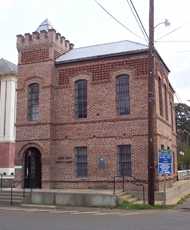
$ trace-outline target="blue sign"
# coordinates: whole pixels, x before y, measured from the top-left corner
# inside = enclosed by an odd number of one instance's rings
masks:
[[[173,173],[173,162],[172,155],[170,151],[171,150],[161,150],[159,153],[158,171],[159,175],[172,175]]]

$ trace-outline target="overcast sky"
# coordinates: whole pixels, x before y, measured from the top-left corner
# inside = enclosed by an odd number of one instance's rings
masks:
[[[130,40],[145,43],[145,39],[137,37],[130,33],[118,24],[109,16],[92,0],[4,0],[0,0],[0,29],[1,27],[0,57],[3,57],[17,64],[16,35],[35,31],[38,26],[44,19],[48,18],[52,23],[55,29],[72,42],[78,47],[101,43],[124,40]],[[190,98],[190,41],[190,25],[190,1],[186,0],[155,0],[155,26],[166,18],[170,21],[171,25],[168,27],[161,25],[155,29],[155,40],[159,40],[159,38],[173,30],[178,29],[173,33],[168,36],[162,38],[160,42],[156,42],[156,47],[171,71],[170,76],[170,80],[180,99],[186,103]],[[142,38],[142,35],[135,20],[132,15],[126,0],[97,0],[118,19]],[[148,30],[148,8],[149,0],[133,0],[134,3],[147,30]],[[178,43],[174,41],[187,41]]]

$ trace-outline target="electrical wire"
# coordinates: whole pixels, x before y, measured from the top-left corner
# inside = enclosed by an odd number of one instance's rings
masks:
[[[171,41],[173,40],[167,40],[163,41],[159,40],[154,41],[156,42],[163,43],[190,43],[190,40],[185,40],[187,41],[184,40],[180,40],[182,41],[178,40],[179,41],[176,40]]]
[[[189,53],[190,51],[190,50],[183,50],[179,51],[175,51],[178,53]]]
[[[174,94],[178,102],[179,103],[183,103],[182,99],[181,99],[177,93],[176,91],[175,94]]]
[[[138,19],[136,14],[135,14],[134,10],[131,5],[129,1],[130,0],[126,0],[126,1],[128,4],[135,19],[144,37],[147,42],[147,38],[144,32]]]
[[[167,33],[158,38],[158,40],[159,40],[166,37],[175,32],[181,29],[183,26],[180,26]]]
[[[97,0],[94,0],[95,3],[105,12],[114,20],[129,32],[137,37],[142,39],[142,37],[138,35],[138,34],[134,32],[124,24],[120,21],[114,16],[106,9],[105,8],[104,6],[100,4]]]
[[[137,22],[137,25],[138,23],[140,29],[143,34],[144,37],[146,41],[149,41],[149,37],[144,26],[140,17],[132,0],[126,0],[127,4],[128,2],[128,6],[129,6],[134,17]]]
[[[132,13],[140,28],[142,33],[143,33],[145,40],[149,39],[148,35],[144,26],[136,9],[134,5],[132,0],[126,0],[130,8]],[[124,24],[120,21],[114,16],[102,5],[96,0],[93,1],[105,12],[114,20],[129,32],[136,36],[136,37],[141,38],[139,35],[134,32]],[[159,41],[159,39],[161,39],[167,36],[168,36],[173,33],[182,28],[182,26],[178,27],[166,34],[162,36],[156,41],[154,42],[162,42],[175,43],[179,42],[180,43],[190,43],[190,41]],[[177,100],[179,103],[183,103],[182,99],[175,92],[175,96]]]

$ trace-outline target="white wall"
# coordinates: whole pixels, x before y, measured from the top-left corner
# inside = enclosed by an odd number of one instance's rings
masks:
[[[15,140],[15,122],[16,100],[16,77],[11,77],[13,76],[7,77],[2,77],[1,75],[0,80],[0,142],[14,142]]]

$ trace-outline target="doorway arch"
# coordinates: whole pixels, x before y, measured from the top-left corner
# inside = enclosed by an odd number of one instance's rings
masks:
[[[36,148],[35,147],[31,147],[26,150],[24,154],[24,188],[41,188],[41,155],[40,151]]]

